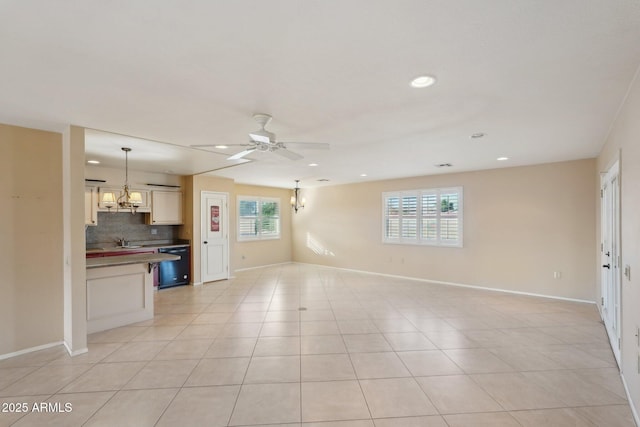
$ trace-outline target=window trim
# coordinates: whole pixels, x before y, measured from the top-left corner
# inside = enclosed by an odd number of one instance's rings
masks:
[[[459,248],[463,247],[464,229],[463,225],[464,221],[463,215],[464,209],[464,198],[462,185],[455,187],[450,187],[423,189],[395,191],[387,192],[382,192],[382,218],[381,227],[383,244],[393,244],[446,247],[455,247]],[[437,194],[437,205],[441,205],[441,194],[458,193],[458,232],[459,238],[454,242],[443,241],[440,235],[441,221],[440,214],[438,214],[437,225],[438,235],[436,240],[430,240],[424,239],[421,235],[423,218],[421,212],[423,195],[430,194]],[[396,196],[399,200],[399,209],[402,210],[402,197],[413,196],[417,198],[416,213],[416,238],[405,238],[401,236],[402,230],[402,223],[399,224],[399,230],[400,236],[397,238],[389,238],[386,233],[387,225],[387,200]],[[402,214],[398,215],[402,220]]]
[[[237,241],[240,242],[274,240],[281,239],[282,231],[281,201],[279,198],[269,197],[247,196],[237,196]],[[243,218],[240,213],[240,205],[242,201],[258,202],[258,214],[255,218],[262,223],[262,216],[261,212],[263,203],[277,203],[277,216],[273,216],[278,219],[278,232],[274,235],[263,235],[260,230],[255,236],[243,236],[241,233],[241,219]]]

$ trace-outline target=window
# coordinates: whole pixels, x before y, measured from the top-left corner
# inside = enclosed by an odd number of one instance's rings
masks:
[[[436,245],[462,247],[462,186],[454,188],[416,190],[408,191],[383,193],[383,243],[391,243]]]
[[[280,199],[243,196],[238,196],[238,241],[266,239],[280,239]]]

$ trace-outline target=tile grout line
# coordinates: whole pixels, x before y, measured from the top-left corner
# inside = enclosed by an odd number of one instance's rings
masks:
[[[249,357],[249,361],[241,382],[239,386],[238,393],[234,402],[234,404],[229,414],[229,417],[226,424],[228,427],[231,423],[231,420],[234,414],[244,386],[245,384],[245,380],[252,362],[260,335],[265,322],[263,321],[258,332],[258,335],[252,349],[251,354]],[[251,287],[255,286],[255,282],[259,281],[261,275],[259,275],[257,279],[256,279]],[[244,296],[243,300],[245,300],[247,295]]]

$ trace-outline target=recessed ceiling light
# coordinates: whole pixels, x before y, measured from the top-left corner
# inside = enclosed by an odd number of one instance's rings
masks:
[[[501,161],[505,161],[510,159],[507,157],[499,157],[495,160]]]
[[[308,166],[313,167],[315,167],[319,165],[316,163],[311,163],[309,164],[308,165]]]
[[[366,173],[362,173],[361,175],[360,173],[360,177],[365,177],[368,175]]]
[[[410,85],[415,88],[423,88],[428,87],[432,85],[436,82],[436,78],[432,76],[426,75],[422,75],[424,76],[419,76],[415,78],[411,81]]]
[[[487,134],[480,132],[476,133],[474,133],[470,135],[470,138],[475,139],[483,138]]]
[[[96,160],[88,160],[87,163],[92,164],[100,164],[100,161]]]
[[[226,145],[215,145],[215,148],[220,149],[226,149],[229,147]]]

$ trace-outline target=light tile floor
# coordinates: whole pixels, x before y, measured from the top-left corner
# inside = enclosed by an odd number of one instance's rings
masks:
[[[452,287],[305,265],[290,264],[241,272],[232,280],[156,292],[154,320],[89,335],[89,352],[71,359],[61,346],[0,361],[0,426],[80,425],[95,426],[228,426],[269,425],[346,427],[563,426],[634,426],[633,419],[603,327],[594,305]],[[34,412],[33,404],[59,403],[60,412]],[[63,412],[67,402],[73,411]]]

